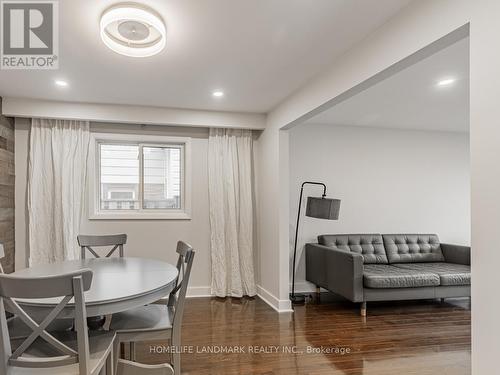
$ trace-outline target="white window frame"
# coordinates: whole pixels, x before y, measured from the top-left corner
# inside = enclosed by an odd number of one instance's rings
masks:
[[[100,133],[91,133],[90,138],[88,172],[89,179],[88,184],[88,216],[89,220],[191,220],[191,138],[185,137],[173,137],[152,135],[132,134]],[[158,146],[181,145],[183,150],[183,157],[181,157],[181,209],[149,209],[127,210],[100,210],[100,168],[99,147],[100,143],[135,144],[142,146]],[[143,174],[141,161],[140,170],[140,189],[142,189],[142,184]]]

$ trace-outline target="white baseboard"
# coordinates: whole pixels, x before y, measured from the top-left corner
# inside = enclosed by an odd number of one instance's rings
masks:
[[[203,286],[199,287],[188,287],[186,298],[206,297],[212,297],[211,291],[211,287],[209,286]]]
[[[291,303],[289,299],[283,300],[278,299],[272,294],[268,291],[259,285],[257,285],[257,293],[258,297],[259,297],[276,311],[280,313],[287,312],[293,312],[293,309],[291,307]]]
[[[270,306],[276,311],[280,313],[285,312],[293,312],[293,309],[291,307],[291,303],[288,299],[286,300],[280,300],[259,285],[257,285],[257,296],[260,298]],[[212,297],[211,290],[210,286],[201,286],[199,287],[188,287],[187,298],[206,297]]]

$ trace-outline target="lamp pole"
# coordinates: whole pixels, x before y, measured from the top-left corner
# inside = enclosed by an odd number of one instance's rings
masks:
[[[326,186],[324,183],[308,181],[302,182],[300,193],[297,218],[295,235],[294,248],[293,264],[292,275],[292,292],[290,295],[290,299],[292,303],[299,304],[305,302],[305,298],[303,295],[297,296],[295,294],[295,275],[296,257],[298,237],[299,224],[300,220],[301,209],[301,205],[303,194],[304,186],[308,184],[313,185],[318,185],[323,186],[323,191],[322,198],[326,198]]]

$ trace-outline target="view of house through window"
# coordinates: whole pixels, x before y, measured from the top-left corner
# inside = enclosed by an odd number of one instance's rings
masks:
[[[152,209],[158,208],[167,209],[177,209],[181,208],[180,195],[180,181],[181,177],[180,158],[180,148],[164,147],[142,147],[143,154],[144,174],[143,172],[144,189],[143,208]]]
[[[100,210],[129,210],[152,209],[181,209],[181,202],[182,146],[176,145],[156,145],[101,143],[99,145],[100,195],[99,199],[100,205]]]

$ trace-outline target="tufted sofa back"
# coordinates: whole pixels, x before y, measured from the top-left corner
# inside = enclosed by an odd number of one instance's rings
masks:
[[[384,234],[382,236],[389,263],[402,263],[425,262],[437,262],[444,261],[444,257],[442,253],[438,236],[434,234]]]
[[[376,263],[387,264],[388,260],[384,246],[383,240],[381,234],[346,234],[340,235],[334,234],[336,235],[322,235],[318,236],[318,244],[336,248],[341,250],[354,252],[362,255],[364,259],[364,264]]]

